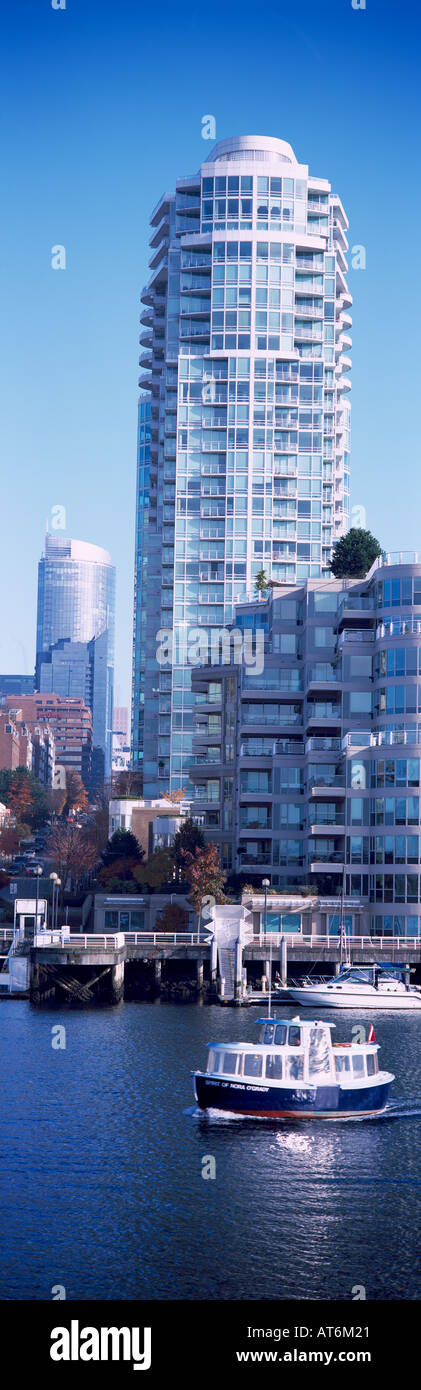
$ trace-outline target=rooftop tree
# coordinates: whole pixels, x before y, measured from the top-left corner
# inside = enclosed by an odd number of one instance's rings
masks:
[[[254,587],[257,594],[265,594],[268,588],[268,583],[265,570],[262,568],[256,576],[255,581]]]
[[[350,577],[355,578],[364,578],[376,558],[382,554],[382,549],[378,541],[369,530],[361,528],[351,528],[347,534],[335,542],[329,568],[336,578]]]

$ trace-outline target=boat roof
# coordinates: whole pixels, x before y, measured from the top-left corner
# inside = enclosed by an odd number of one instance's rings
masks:
[[[257,1020],[257,1024],[283,1024],[287,1026],[295,1025],[304,1027],[315,1026],[322,1026],[330,1028],[336,1028],[336,1024],[323,1020],[310,1020],[306,1017],[305,1021],[298,1017],[294,1017],[288,1019],[276,1017],[262,1017]]]

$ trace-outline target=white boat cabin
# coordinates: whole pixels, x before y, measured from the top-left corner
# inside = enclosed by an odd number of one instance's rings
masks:
[[[356,1043],[342,1044],[332,1043],[331,1031],[336,1025],[323,1022],[280,1021],[273,1019],[259,1019],[260,1030],[258,1047],[251,1043],[211,1043],[209,1049],[207,1074],[228,1077],[253,1085],[253,1083],[297,1085],[364,1084],[378,1073],[377,1043]]]

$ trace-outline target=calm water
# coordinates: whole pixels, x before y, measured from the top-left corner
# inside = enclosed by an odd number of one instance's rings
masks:
[[[421,1086],[419,1071],[421,1020],[413,1015],[374,1020],[383,1064],[396,1073],[388,1116],[363,1122],[262,1122],[201,1117],[194,1111],[190,1068],[205,1065],[205,1044],[211,1039],[255,1039],[258,1010],[133,1002],[112,1009],[77,1012],[35,1012],[27,1002],[0,1004],[1,1077],[1,1250],[0,1299],[51,1299],[53,1285],[64,1284],[68,1299],[134,1299],[351,1298],[353,1285],[365,1285],[367,1299],[421,1298],[421,1272],[419,1259]],[[337,1036],[349,1041],[355,1016],[336,1013]],[[66,1027],[66,1051],[53,1050],[50,1031],[60,1022]],[[201,1175],[202,1157],[208,1153],[216,1159],[216,1180],[205,1181]]]

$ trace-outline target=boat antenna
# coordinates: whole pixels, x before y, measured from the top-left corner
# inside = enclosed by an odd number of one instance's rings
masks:
[[[348,952],[345,929],[344,910],[345,884],[345,865],[343,869],[341,897],[340,920],[339,928],[340,940],[340,964],[343,965],[343,955],[345,949],[345,963],[348,963]]]
[[[267,892],[270,885],[270,880],[265,877],[262,881],[262,886],[264,890],[264,939],[266,945],[267,931]],[[270,935],[269,952],[269,975],[268,998],[268,1019],[270,1018],[271,1008],[271,994],[272,972],[272,938]]]

